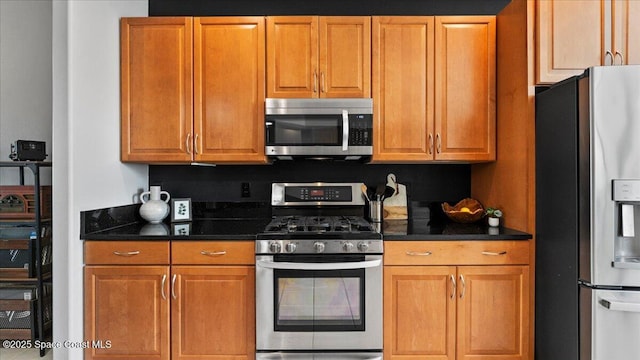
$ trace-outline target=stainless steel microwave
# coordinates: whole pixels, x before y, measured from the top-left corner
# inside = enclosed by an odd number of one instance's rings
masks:
[[[265,150],[268,157],[276,159],[295,159],[299,158],[356,160],[369,161],[372,155],[373,102],[371,98],[313,99],[281,99],[267,98],[265,104],[265,127],[266,143]]]

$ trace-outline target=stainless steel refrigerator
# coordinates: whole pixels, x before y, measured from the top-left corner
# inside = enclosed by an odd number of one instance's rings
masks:
[[[640,66],[608,66],[588,68],[583,75],[570,78],[536,94],[536,275],[535,358],[541,360],[640,360]]]

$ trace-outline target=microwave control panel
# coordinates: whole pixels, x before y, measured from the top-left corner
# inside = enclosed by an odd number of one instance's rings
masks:
[[[358,114],[356,115],[350,114],[349,119],[349,145],[354,146],[372,146],[372,114]]]

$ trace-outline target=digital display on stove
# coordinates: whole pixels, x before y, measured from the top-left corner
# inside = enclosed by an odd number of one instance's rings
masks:
[[[325,202],[339,202],[352,201],[352,188],[348,186],[323,186],[319,187],[297,186],[285,187],[285,202],[316,202],[320,201]]]

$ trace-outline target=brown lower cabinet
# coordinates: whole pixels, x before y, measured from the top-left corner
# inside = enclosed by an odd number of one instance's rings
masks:
[[[448,359],[524,360],[529,358],[529,290],[528,241],[390,241],[385,243],[384,294],[384,360]]]
[[[255,277],[253,241],[85,241],[85,337],[92,345],[85,350],[85,359],[213,359],[246,360],[255,359]],[[384,360],[444,359],[524,360],[529,358],[529,241],[387,241],[385,245],[384,292]]]
[[[255,358],[255,276],[253,242],[199,241],[86,241],[85,247],[85,339],[90,342],[102,340],[103,348],[91,346],[85,350],[85,359],[214,359],[247,360]]]

